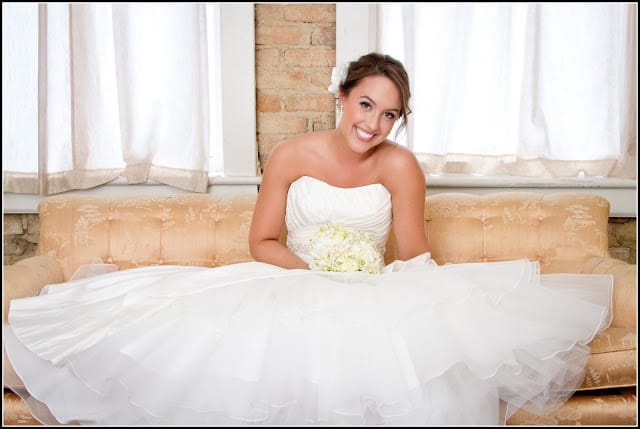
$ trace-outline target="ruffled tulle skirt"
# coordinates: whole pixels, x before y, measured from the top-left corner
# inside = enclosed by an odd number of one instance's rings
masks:
[[[610,276],[560,274],[540,276],[537,262],[519,261],[436,266],[426,253],[411,261],[394,263],[380,275],[327,273],[299,270],[286,270],[256,261],[216,268],[157,266],[125,270],[47,287],[44,295],[12,301],[8,326],[4,327],[5,348],[12,365],[24,386],[14,388],[27,401],[33,413],[44,423],[220,425],[258,424],[311,425],[375,425],[500,424],[519,407],[542,415],[560,404],[580,386],[589,354],[588,342],[610,323],[612,280]]]

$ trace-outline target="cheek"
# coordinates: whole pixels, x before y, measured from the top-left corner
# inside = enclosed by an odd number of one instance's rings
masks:
[[[381,132],[388,136],[389,134],[392,130],[396,122],[397,121],[383,119],[381,123]]]
[[[359,120],[361,115],[359,111],[357,109],[351,108],[344,108],[342,114],[343,121],[345,119],[352,121],[357,121]]]

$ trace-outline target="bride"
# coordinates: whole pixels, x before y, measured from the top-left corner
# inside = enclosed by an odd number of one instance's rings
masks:
[[[337,129],[309,133],[284,140],[272,151],[263,175],[250,232],[250,249],[255,261],[219,267],[151,266],[109,273],[48,286],[42,295],[12,301],[3,340],[7,355],[24,387],[15,387],[38,419],[46,424],[307,425],[502,425],[518,407],[543,415],[561,404],[580,386],[589,354],[588,342],[610,324],[611,276],[540,274],[538,263],[523,260],[438,266],[431,258],[424,231],[425,177],[412,152],[387,139],[397,121],[406,127],[410,96],[408,75],[400,62],[386,55],[369,53],[350,63],[344,76],[336,75],[333,85],[342,114]],[[384,267],[382,257],[391,227],[396,238],[398,260]],[[286,247],[278,241],[284,226],[288,232]]]

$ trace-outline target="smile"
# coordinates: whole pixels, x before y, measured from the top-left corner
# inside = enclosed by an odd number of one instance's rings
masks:
[[[357,127],[355,127],[357,137],[361,140],[367,142],[371,140],[375,135],[376,134],[369,133]]]

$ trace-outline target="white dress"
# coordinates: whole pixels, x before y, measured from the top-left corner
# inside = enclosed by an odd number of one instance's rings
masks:
[[[379,274],[287,270],[255,261],[214,268],[178,266],[150,266],[100,275],[47,287],[46,294],[12,301],[3,341],[13,367],[26,387],[16,389],[43,423],[203,425],[281,424],[292,425],[500,425],[519,407],[541,414],[562,403],[581,383],[589,353],[588,343],[610,323],[612,280],[611,276],[566,274],[540,275],[538,263],[521,260],[505,262],[438,265],[426,253],[409,261],[392,263]],[[309,239],[322,223],[339,222],[368,232],[382,251],[391,225],[391,195],[381,183],[353,188],[339,188],[305,175],[291,185],[287,203],[288,247],[309,261]]]

